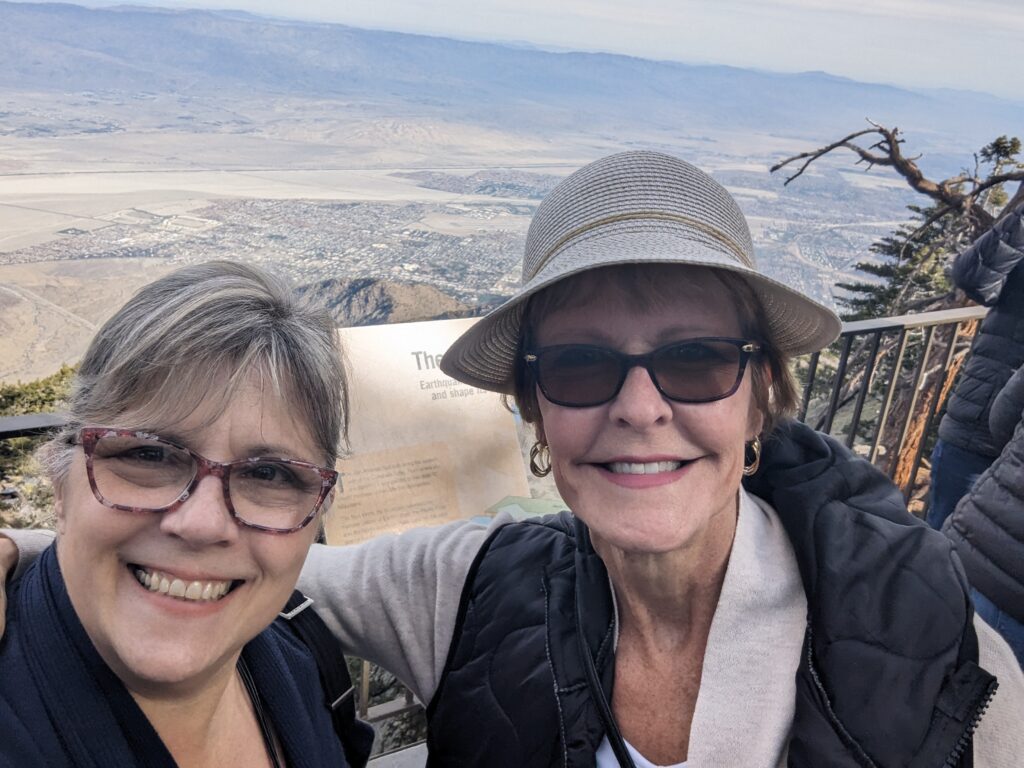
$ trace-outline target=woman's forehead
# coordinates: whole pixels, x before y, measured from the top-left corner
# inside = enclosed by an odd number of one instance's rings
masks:
[[[710,314],[717,319],[733,319],[739,314],[736,299],[721,280],[711,270],[675,265],[642,265],[617,273],[607,270],[595,270],[570,277],[553,287],[551,295],[541,300],[536,320],[541,322],[552,316],[568,313],[616,311],[642,315],[669,312],[683,320],[688,316],[699,318]]]
[[[202,375],[167,376],[158,386],[150,387],[120,415],[118,426],[160,433],[172,433],[184,437],[197,433],[219,420],[225,412],[236,408],[251,412],[255,416],[271,412],[279,416],[283,415],[305,427],[302,411],[291,396],[292,388],[288,380],[263,374],[258,368],[243,372],[217,371]]]

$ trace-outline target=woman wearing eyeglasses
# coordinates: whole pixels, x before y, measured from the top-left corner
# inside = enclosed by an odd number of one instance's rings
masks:
[[[0,657],[0,766],[345,766],[344,749],[334,732],[313,659],[287,627],[271,625],[288,600],[336,484],[334,465],[345,428],[346,390],[335,330],[328,314],[299,304],[288,286],[260,270],[222,261],[179,270],[142,289],[97,333],[77,372],[66,428],[45,448],[45,461],[54,485],[57,540],[14,587]]]
[[[1024,710],[1024,680],[1008,648],[985,624],[973,621],[965,579],[946,539],[907,514],[900,493],[884,476],[831,439],[782,418],[794,407],[795,389],[786,365],[794,355],[823,348],[840,330],[835,314],[756,271],[746,223],[731,196],[711,178],[680,160],[654,152],[630,152],[598,160],[564,180],[542,203],[529,230],[521,291],[455,342],[441,368],[462,381],[507,394],[537,433],[530,469],[541,476],[551,471],[570,513],[521,524],[501,515],[487,528],[463,522],[384,537],[350,548],[314,547],[300,580],[348,651],[391,669],[427,703],[429,766],[508,768],[651,766],[1011,766],[1024,751],[1018,713]]]

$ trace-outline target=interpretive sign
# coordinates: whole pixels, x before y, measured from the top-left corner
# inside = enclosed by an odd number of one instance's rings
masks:
[[[343,485],[326,520],[327,543],[334,545],[356,543],[380,534],[478,516],[506,496],[530,496],[513,416],[502,405],[499,395],[467,386],[444,375],[438,366],[448,346],[476,320],[460,319],[339,329],[350,375],[350,457],[338,462]]]

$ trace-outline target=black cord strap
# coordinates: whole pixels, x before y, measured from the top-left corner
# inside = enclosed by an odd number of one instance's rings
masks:
[[[237,668],[244,686],[252,704],[262,735],[265,747],[273,768],[281,768],[280,762],[270,726],[263,704],[250,671],[243,658],[239,657]]]

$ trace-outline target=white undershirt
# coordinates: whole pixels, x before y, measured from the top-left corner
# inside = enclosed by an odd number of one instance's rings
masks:
[[[618,761],[615,756],[607,736],[605,736],[596,754],[596,768],[620,768]],[[686,768],[687,762],[674,764],[670,766],[659,766],[649,761],[640,754],[629,742],[624,740],[625,745],[634,763],[637,768]]]

